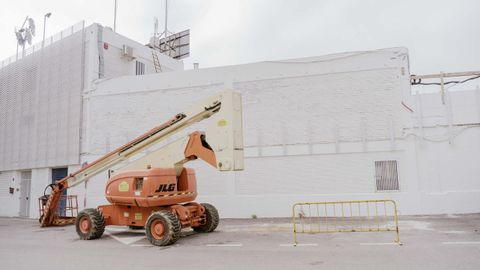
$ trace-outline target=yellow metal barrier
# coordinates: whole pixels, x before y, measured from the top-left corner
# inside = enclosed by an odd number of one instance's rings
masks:
[[[399,234],[397,208],[395,201],[391,200],[364,200],[360,201],[315,202],[295,203],[292,207],[292,219],[295,245],[297,245],[297,233],[305,233],[312,234],[317,233],[340,232],[371,232],[392,231],[396,232],[395,242],[401,245]]]

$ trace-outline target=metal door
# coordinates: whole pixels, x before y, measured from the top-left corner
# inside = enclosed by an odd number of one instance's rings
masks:
[[[22,171],[21,173],[20,188],[20,205],[19,216],[24,217],[29,217],[30,199],[31,174],[31,171]]]
[[[52,170],[52,183],[54,183],[57,181],[62,179],[67,176],[68,172],[68,168],[55,168],[53,169]],[[65,197],[62,197],[59,204],[59,215],[61,216],[65,216],[66,212],[65,206],[66,208],[66,202]],[[67,195],[67,190],[65,189],[62,194],[63,195]]]

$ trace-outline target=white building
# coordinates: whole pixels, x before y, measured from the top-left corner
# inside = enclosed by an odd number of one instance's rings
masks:
[[[52,180],[76,169],[84,162],[91,161],[168,119],[197,100],[228,88],[242,93],[244,102],[245,172],[220,173],[198,160],[187,165],[197,170],[199,201],[215,203],[223,217],[288,216],[293,202],[391,198],[397,201],[401,214],[467,213],[480,211],[480,90],[447,92],[443,101],[440,94],[412,94],[407,49],[400,48],[336,54],[326,56],[184,71],[182,62],[158,54],[163,73],[154,73],[151,49],[95,24],[88,27],[73,27],[57,41],[54,37],[43,47],[17,61],[5,60],[0,71],[0,215],[38,217],[37,199]],[[104,204],[104,186],[108,177],[106,172],[90,180],[87,184],[68,190],[69,194],[78,194],[81,208]],[[133,58],[121,55],[124,44],[133,47]]]

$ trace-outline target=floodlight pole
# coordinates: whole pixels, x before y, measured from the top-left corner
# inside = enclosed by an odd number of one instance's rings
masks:
[[[46,19],[50,17],[52,13],[50,11],[48,14],[47,12],[44,16],[43,34],[42,45],[42,49],[44,46],[45,39],[46,27]]]
[[[165,38],[165,40],[168,34],[167,21],[168,23],[168,0],[165,0],[165,31],[164,29]]]
[[[117,0],[115,0],[114,9],[114,32],[116,32],[116,27],[117,11]]]

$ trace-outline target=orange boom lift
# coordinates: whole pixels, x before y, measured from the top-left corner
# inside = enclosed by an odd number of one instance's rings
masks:
[[[147,237],[152,244],[160,246],[172,244],[178,240],[181,229],[189,227],[198,232],[211,232],[218,226],[219,216],[215,207],[206,203],[200,204],[194,201],[197,195],[195,172],[191,169],[185,168],[184,164],[192,160],[201,159],[221,171],[243,170],[243,148],[242,103],[240,94],[230,91],[225,91],[193,106],[188,110],[177,115],[165,123],[152,129],[128,143],[107,154],[52,185],[50,194],[44,196],[40,208],[41,214],[40,223],[42,227],[75,223],[77,233],[81,239],[87,240],[100,238],[108,225],[122,225],[137,228],[145,227]],[[74,218],[61,217],[58,210],[61,195],[64,190],[77,185],[106,170],[113,175],[108,181],[105,191],[106,198],[111,204],[83,210]],[[188,127],[205,119],[210,120],[204,132],[196,131],[167,144],[164,143],[166,139]]]

